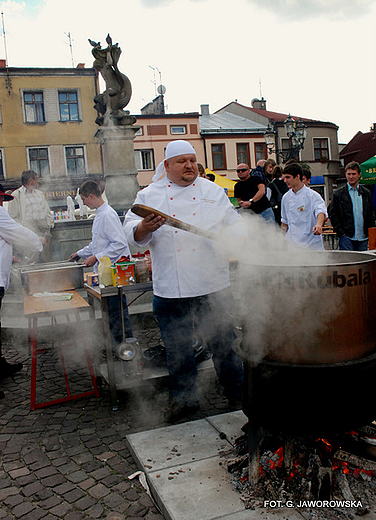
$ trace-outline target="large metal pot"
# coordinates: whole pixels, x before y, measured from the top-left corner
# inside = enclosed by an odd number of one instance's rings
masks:
[[[236,290],[240,304],[238,313],[243,329],[243,335],[240,347],[240,354],[248,363],[255,364],[265,360],[296,364],[322,364],[342,362],[360,359],[374,351],[376,344],[376,256],[371,253],[335,251],[331,252],[312,252],[302,263],[299,259],[282,254],[239,262],[237,276],[238,286]]]
[[[376,255],[369,253],[333,251],[313,253],[303,258],[278,254],[273,258],[251,259],[239,264],[237,273],[239,312],[243,332],[239,348],[245,367],[245,388],[244,411],[253,423],[273,429],[294,433],[301,431],[322,435],[326,432],[354,428],[375,418],[369,398],[374,392],[374,382],[376,375],[376,322],[375,317],[376,301]]]

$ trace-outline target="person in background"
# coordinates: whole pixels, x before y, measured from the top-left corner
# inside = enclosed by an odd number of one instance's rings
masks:
[[[274,159],[269,158],[264,162],[263,171],[264,169],[264,174],[268,182],[271,182],[273,177],[273,170],[277,163],[276,162]]]
[[[375,226],[375,219],[371,193],[366,187],[359,184],[361,173],[360,165],[355,160],[346,165],[345,169],[345,173],[347,181],[346,185],[333,192],[331,203],[328,208],[329,216],[334,231],[337,235],[339,239],[339,250],[362,251],[368,250],[368,229]]]
[[[272,195],[270,200],[271,206],[273,210],[276,222],[280,227],[281,223],[281,203],[283,195],[287,192],[289,188],[283,179],[282,180],[283,169],[281,165],[275,165],[273,169],[272,177],[273,179],[268,186],[270,188]]]
[[[107,257],[111,260],[111,264],[129,259],[131,255],[126,237],[119,217],[115,210],[104,201],[100,188],[96,182],[90,180],[85,182],[79,187],[81,197],[84,204],[91,210],[96,210],[96,214],[93,222],[92,231],[92,241],[85,247],[71,254],[68,261],[76,261],[84,257],[84,267],[93,267],[94,273],[98,272],[98,266],[99,262],[102,257]],[[110,330],[112,338],[113,348],[115,351],[117,345],[123,341],[123,335],[121,313],[121,302],[118,295],[107,297],[109,316]],[[125,333],[125,337],[133,337],[132,330],[125,296],[123,293],[123,309]]]
[[[311,172],[310,167],[306,164],[304,163],[301,165],[303,170],[302,180],[303,184],[307,187],[310,187],[311,177]]]
[[[327,215],[327,211],[325,203],[321,196],[315,191],[305,186],[302,181],[303,171],[300,165],[296,162],[291,162],[284,167],[284,179],[289,189],[282,197],[281,216],[281,225],[282,231],[286,233],[288,239],[293,243],[316,250],[323,250],[322,230]]]
[[[9,202],[8,209],[9,215],[17,222],[30,229],[38,236],[43,236],[46,240],[46,245],[37,260],[41,262],[46,262],[50,261],[50,251],[51,229],[54,225],[54,219],[53,214],[48,205],[43,192],[37,189],[38,183],[38,176],[36,172],[32,170],[27,170],[22,172],[21,179],[22,186],[16,190],[12,192],[13,200]],[[35,261],[35,258],[29,258],[27,250],[18,247],[15,254],[19,256],[21,261]]]
[[[212,182],[215,182],[215,175],[211,173],[207,173],[209,174],[206,174],[206,178]]]
[[[266,195],[266,186],[260,175],[251,175],[251,171],[247,163],[240,163],[237,167],[237,172],[239,180],[234,187],[234,195],[237,199],[240,207],[244,211],[249,211],[259,215],[265,219],[269,223],[274,223],[275,221],[274,214],[269,201]]]
[[[194,415],[199,409],[199,395],[197,385],[197,368],[194,356],[193,341],[194,330],[199,330],[213,356],[215,370],[231,407],[235,407],[242,396],[243,371],[241,361],[232,348],[234,333],[233,320],[229,312],[232,300],[229,275],[229,253],[214,240],[168,227],[163,218],[152,213],[142,219],[129,210],[125,216],[124,227],[129,244],[140,247],[150,247],[153,270],[153,306],[165,347],[171,388],[171,401],[165,412],[165,421],[171,422]],[[231,236],[246,235],[244,223],[221,187],[199,177],[195,150],[187,141],[178,140],[169,142],[165,151],[165,160],[158,165],[152,184],[138,192],[135,203],[149,206],[191,224],[216,233],[230,227]]]
[[[201,163],[197,163],[199,174],[199,176],[205,178],[206,176],[205,168],[204,167]]]
[[[32,231],[13,220],[3,206],[3,201],[13,201],[13,196],[4,192],[3,186],[0,183],[0,309],[6,290],[9,288],[11,268],[13,257],[13,244],[21,245],[35,252],[41,252],[46,242],[45,237],[39,237]],[[0,321],[0,380],[11,377],[22,369],[22,363],[12,364],[8,363],[2,354],[1,331],[1,319]],[[0,397],[4,397],[3,392],[0,392]]]

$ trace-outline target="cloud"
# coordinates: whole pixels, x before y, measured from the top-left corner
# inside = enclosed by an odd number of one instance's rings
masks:
[[[342,0],[294,0],[247,0],[261,9],[274,13],[275,17],[280,16],[283,20],[297,21],[321,18],[325,18],[329,21],[336,21],[349,20],[362,17],[371,11],[371,5],[375,3],[375,0],[353,0],[350,2],[345,2]]]
[[[172,2],[174,0],[140,0],[141,4],[146,8],[154,8],[156,7],[165,6]]]

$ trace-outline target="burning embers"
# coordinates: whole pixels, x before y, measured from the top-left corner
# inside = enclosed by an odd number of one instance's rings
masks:
[[[349,432],[340,436],[335,434],[331,439],[303,437],[284,438],[265,436],[260,443],[259,456],[248,452],[249,442],[248,433],[236,440],[233,457],[227,460],[227,470],[232,473],[235,487],[241,494],[246,508],[295,508],[300,510],[313,511],[316,519],[350,518],[354,515],[365,515],[376,506],[376,429],[373,424],[357,432]],[[257,472],[254,467],[258,460]]]

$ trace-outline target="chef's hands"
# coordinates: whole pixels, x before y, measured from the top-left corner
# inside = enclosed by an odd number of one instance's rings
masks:
[[[45,237],[41,237],[41,235],[39,238],[43,246],[44,248],[46,244],[46,242],[47,242]]]
[[[323,231],[322,225],[318,224],[316,224],[313,228],[313,234],[316,235],[321,235]]]
[[[95,264],[98,260],[95,255],[91,255],[86,259],[84,260],[83,265],[86,267],[91,267],[95,265]],[[77,252],[73,253],[72,253],[68,259],[68,261],[72,262],[76,262],[79,261],[80,257],[77,253]]]
[[[91,255],[91,256],[84,260],[83,265],[86,267],[90,267],[95,265],[95,264],[98,260],[95,255]]]
[[[141,220],[136,229],[134,235],[135,241],[140,241],[144,239],[149,234],[159,229],[166,221],[162,216],[156,216],[152,213],[147,216]]]
[[[78,256],[76,252],[74,253],[72,253],[68,259],[68,261],[72,262],[76,262],[80,259],[79,254]]]

